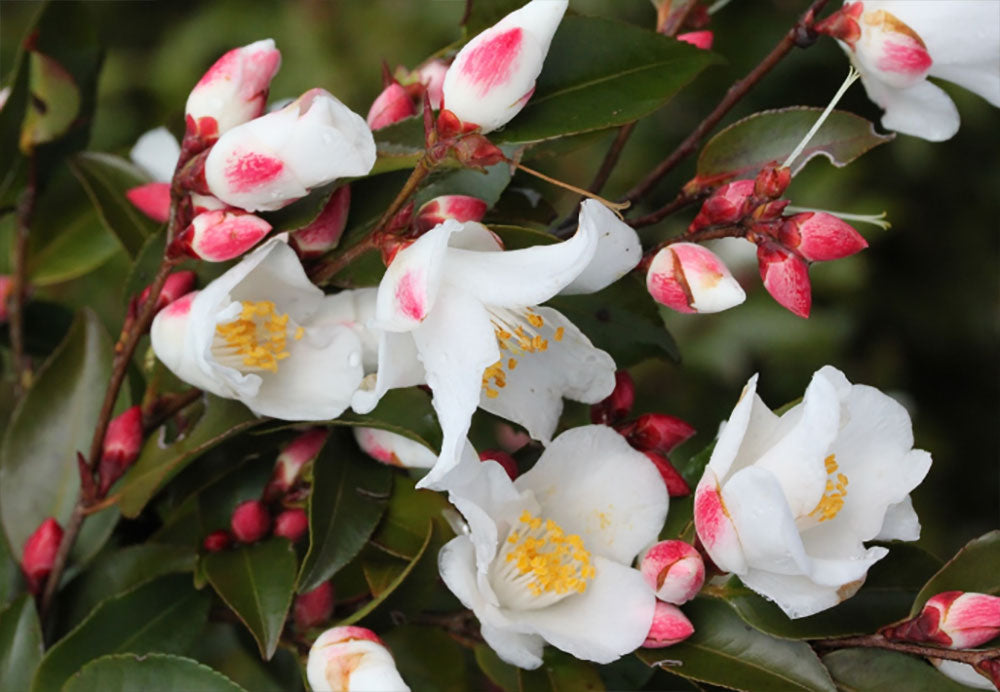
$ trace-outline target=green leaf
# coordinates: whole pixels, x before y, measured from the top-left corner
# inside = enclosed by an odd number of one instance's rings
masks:
[[[419,555],[424,548],[428,522],[437,522],[443,530],[446,525],[441,513],[450,507],[443,494],[425,489],[416,489],[413,479],[398,476],[394,481],[393,491],[385,514],[370,542],[383,551],[402,559],[409,560]]]
[[[26,176],[25,158],[20,150],[20,134],[25,111],[29,103],[29,62],[26,51],[22,48],[18,53],[10,78],[4,85],[11,88],[3,108],[0,108],[0,162],[0,204],[13,204]]]
[[[518,670],[519,680],[519,689],[523,692],[556,692],[601,691],[606,688],[595,667],[586,661],[578,660],[566,653],[550,648],[545,652],[542,666],[533,670]]]
[[[475,659],[480,669],[492,683],[506,692],[519,692],[519,669],[501,660],[490,646],[483,644],[476,644],[474,651]]]
[[[0,613],[0,680],[6,690],[24,690],[28,688],[43,654],[43,644],[41,628],[36,611],[34,600],[30,595],[25,594],[16,600]]]
[[[721,183],[729,179],[753,177],[763,166],[773,161],[781,163],[789,156],[816,121],[823,109],[806,107],[792,107],[753,114],[727,127],[708,141],[702,150],[697,163],[697,177],[707,183]],[[879,135],[868,120],[847,112],[834,110],[794,162],[793,174],[798,172],[813,156],[824,155],[836,166],[841,168],[876,146],[892,140],[895,135]]]
[[[383,637],[394,658],[401,677],[413,690],[439,690],[443,692],[464,692],[469,689],[469,684],[465,649],[440,628],[405,625],[388,631]]]
[[[425,142],[422,115],[405,119],[373,132],[377,150],[377,158],[375,163],[368,177],[389,172],[414,168],[425,152]]]
[[[967,692],[970,688],[953,681],[935,669],[930,663],[915,657],[893,651],[857,648],[834,651],[823,656],[822,660],[842,692],[847,692],[895,689],[910,692]]]
[[[626,124],[649,114],[663,105],[707,66],[720,60],[715,54],[634,26],[595,17],[567,16],[562,21],[554,37],[533,95],[525,107],[508,126],[493,137],[498,142],[533,142]]]
[[[131,591],[105,601],[95,609],[85,621],[50,648],[42,660],[31,688],[32,692],[48,692],[59,689],[74,674],[90,661],[105,655],[121,653],[146,654],[152,652],[172,653],[185,651],[206,622],[211,599],[207,592],[198,592],[192,587],[190,577],[183,575],[170,575],[145,584]]]
[[[357,414],[349,410],[331,423],[335,425],[373,427],[402,435],[423,444],[432,450],[439,450],[441,442],[441,430],[431,404],[431,398],[427,393],[417,388],[401,388],[388,391],[373,411],[366,414]]]
[[[132,518],[138,515],[155,493],[181,470],[200,455],[226,439],[252,427],[262,421],[239,402],[205,395],[205,411],[185,437],[163,446],[156,431],[147,439],[138,459],[124,477],[115,496],[124,516]]]
[[[750,627],[721,602],[699,597],[682,608],[695,627],[695,633],[685,641],[664,650],[648,649],[639,651],[637,655],[649,665],[660,665],[670,672],[683,677],[741,690],[820,690],[832,692],[835,688],[830,677],[811,648],[805,643],[774,638]]]
[[[240,692],[244,689],[220,673],[192,659],[167,654],[153,653],[145,655],[125,654],[105,656],[89,663],[70,678],[62,688],[63,692],[91,692],[95,690],[115,691],[141,690],[145,692],[172,692],[178,690],[196,690],[200,692]]]
[[[294,593],[297,563],[294,550],[290,542],[281,538],[274,538],[267,541],[205,556],[202,563],[208,580],[219,595],[244,623],[254,636],[263,658],[268,660],[274,655]]]
[[[969,542],[935,574],[930,578],[917,595],[910,612],[911,617],[916,615],[930,597],[945,591],[958,590],[990,594],[1000,594],[1000,530],[994,530]]]
[[[5,534],[15,554],[19,554],[26,540],[46,518],[53,517],[65,526],[77,501],[79,480],[76,458],[77,451],[88,452],[110,374],[112,355],[110,340],[95,314],[84,308],[77,316],[66,338],[39,371],[33,385],[13,413],[0,450],[0,516]],[[111,508],[87,519],[72,554],[77,562],[94,554],[106,539],[117,520],[117,511]]]
[[[32,49],[29,53],[30,90],[32,98],[26,113],[22,131],[21,147],[27,154],[36,145],[52,141],[66,133],[76,118],[80,108],[81,93],[73,77],[56,59]]]
[[[192,648],[192,655],[200,662],[216,670],[252,692],[285,692],[304,689],[296,657],[280,646],[271,662],[262,661],[253,640],[239,623],[210,622]]]
[[[352,440],[332,438],[328,442],[313,465],[313,486],[308,505],[310,536],[309,548],[300,570],[298,592],[308,592],[330,578],[358,554],[374,530],[385,509],[392,486],[392,474],[389,468],[372,460],[358,451]]]
[[[23,581],[19,561],[12,555],[5,539],[0,535],[0,607],[7,606],[23,589]]]
[[[428,184],[415,195],[414,200],[417,208],[433,198],[444,195],[464,195],[481,199],[490,207],[496,204],[512,178],[510,165],[504,162],[500,162],[481,171],[470,169],[462,169],[447,171],[433,177]],[[510,154],[512,150],[504,152]]]
[[[143,289],[152,283],[161,263],[164,253],[166,242],[166,232],[164,228],[147,237],[142,246],[135,255],[124,284],[122,294],[127,302],[132,296],[140,294]]]
[[[103,224],[119,241],[129,255],[135,257],[149,236],[153,234],[156,225],[129,202],[125,195],[127,189],[148,182],[148,178],[134,165],[122,158],[111,154],[95,152],[80,152],[69,161],[70,168],[83,187],[94,206]]]
[[[81,214],[66,228],[42,249],[31,257],[28,269],[31,284],[35,286],[46,286],[67,281],[84,275],[100,266],[121,249],[118,243],[101,225],[97,219],[88,214]]]
[[[509,13],[520,8],[524,3],[520,0],[467,0],[467,12],[463,24],[465,36],[471,38],[493,25]]]

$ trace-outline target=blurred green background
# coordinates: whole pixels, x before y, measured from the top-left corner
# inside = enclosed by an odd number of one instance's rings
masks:
[[[750,294],[747,303],[729,312],[705,317],[664,314],[685,358],[681,366],[648,362],[636,369],[640,410],[661,410],[692,420],[701,433],[680,452],[690,454],[709,442],[751,373],[761,372],[760,394],[774,408],[801,395],[812,372],[828,362],[842,369],[852,381],[874,385],[899,398],[912,412],[917,446],[931,451],[936,463],[914,498],[925,527],[923,546],[944,558],[972,537],[1000,524],[1000,371],[998,367],[998,247],[1000,208],[1000,142],[997,111],[979,97],[944,83],[962,113],[962,129],[952,141],[934,144],[903,135],[843,170],[814,159],[788,190],[793,204],[860,213],[888,212],[892,230],[859,225],[872,247],[857,257],[813,268],[814,315],[806,322],[781,309],[761,288],[754,263],[733,267]],[[181,1],[90,2],[107,51],[90,148],[125,154],[139,134],[163,123],[180,135],[186,93],[215,58],[232,47],[272,36],[283,53],[283,66],[272,86],[272,99],[292,97],[315,85],[325,87],[362,115],[380,89],[381,62],[411,67],[460,37],[465,0],[255,0]],[[734,0],[714,17],[715,49],[729,62],[711,69],[664,108],[638,125],[605,192],[614,198],[663,158],[708,113],[730,84],[770,50],[807,3],[790,0]],[[723,124],[760,110],[795,105],[824,106],[847,74],[847,59],[833,41],[824,38],[810,49],[793,51],[730,115]],[[95,307],[116,334],[122,314],[121,276],[128,261],[99,224],[92,222],[93,241],[106,247],[101,266],[86,276],[37,288],[34,297]],[[566,155],[538,163],[547,173],[587,186],[613,136],[611,132]],[[0,74],[8,73],[36,2],[0,2]],[[570,0],[571,11],[606,16],[652,28],[656,13],[648,0]],[[39,215],[70,221],[82,194],[68,173],[57,177]],[[693,172],[693,159],[658,186],[647,207],[669,200]],[[569,211],[574,199],[561,190],[518,176],[515,185],[537,189],[561,212]],[[840,106],[876,121],[880,114],[857,84]],[[693,212],[681,212],[663,224],[641,231],[648,242],[683,229]],[[11,214],[0,223],[0,238],[7,247]],[[51,240],[38,233],[31,241],[37,251]],[[0,258],[0,271],[7,271],[7,251]]]

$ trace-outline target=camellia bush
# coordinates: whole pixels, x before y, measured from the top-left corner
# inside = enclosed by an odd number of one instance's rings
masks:
[[[970,429],[996,441],[996,369],[981,375],[987,394],[943,389],[941,406],[972,426],[919,429],[935,389],[881,391],[868,376],[904,367],[884,339],[854,337],[877,365],[863,368],[831,348],[858,320],[956,334],[939,358],[959,370],[966,338],[948,330],[977,298],[925,304],[925,297],[980,295],[982,329],[995,328],[997,112],[1000,101],[1000,1],[875,0],[778,6],[686,0],[647,3],[481,0],[446,3],[270,3],[204,4],[199,20],[181,23],[176,4],[64,2],[9,4],[0,102],[0,314],[4,371],[0,457],[0,689],[36,692],[100,690],[755,690],[996,689],[1000,682],[1000,530],[995,530],[996,453],[970,460],[957,440]],[[915,223],[941,206],[977,228],[934,228],[927,263],[891,253],[889,220],[864,205],[883,203]],[[355,63],[343,91],[315,57],[335,30]],[[867,255],[929,285],[923,294],[861,270]],[[901,162],[880,158],[861,195],[845,165],[898,147]],[[949,154],[967,106],[989,135]],[[166,56],[161,70],[128,64],[153,50],[124,35],[138,25]],[[122,108],[134,92],[174,82],[160,108]],[[976,254],[987,262],[992,299],[973,286]],[[774,79],[781,102],[741,112]],[[822,101],[798,99],[819,78]],[[739,78],[728,87],[710,80],[722,69]]]

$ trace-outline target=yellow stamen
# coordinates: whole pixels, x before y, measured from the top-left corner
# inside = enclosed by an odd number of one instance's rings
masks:
[[[833,519],[840,512],[844,505],[849,479],[844,473],[837,473],[839,467],[836,462],[835,455],[831,454],[824,461],[825,468],[830,478],[826,482],[824,495],[809,516],[818,515],[818,521],[821,522]],[[835,481],[833,475],[836,472]]]
[[[288,314],[276,314],[274,302],[269,301],[243,301],[240,317],[231,322],[217,325],[216,332],[222,339],[224,343],[222,347],[229,355],[242,356],[242,365],[250,369],[277,372],[279,361],[289,357],[290,353],[286,350]],[[302,327],[298,327],[294,338],[299,339],[304,331]]]
[[[591,555],[583,546],[582,538],[577,534],[568,535],[557,523],[550,519],[544,521],[525,510],[520,517],[520,523],[524,525],[521,531],[513,531],[506,541],[512,546],[504,557],[506,562],[513,563],[519,574],[532,576],[526,588],[535,597],[544,593],[567,594],[572,592],[583,593],[587,587],[587,582],[597,573],[591,562]]]

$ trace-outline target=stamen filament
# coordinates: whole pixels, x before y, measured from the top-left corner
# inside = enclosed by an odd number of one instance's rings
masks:
[[[836,105],[852,84],[860,77],[860,73],[852,66],[851,66],[847,77],[826,108],[802,140],[788,157],[782,165],[782,167],[790,167],[792,163],[802,152],[825,121]]]

